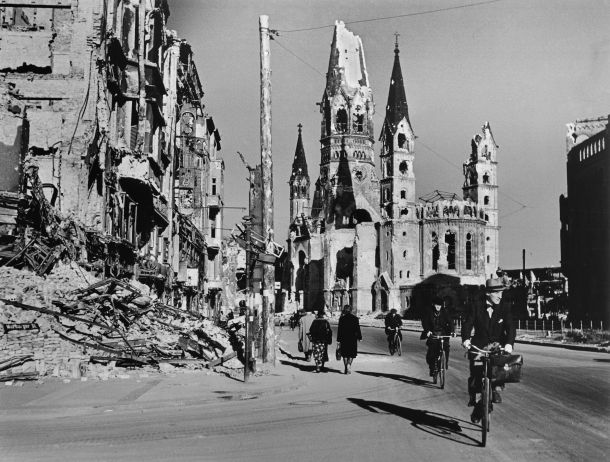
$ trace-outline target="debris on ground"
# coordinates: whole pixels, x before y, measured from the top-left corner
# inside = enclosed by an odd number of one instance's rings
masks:
[[[183,311],[155,300],[138,289],[136,285],[117,279],[96,280],[74,263],[68,265],[58,262],[45,278],[30,271],[7,266],[0,267],[0,278],[3,282],[0,293],[0,381],[35,379],[47,375],[63,378],[95,377],[102,380],[126,375],[123,371],[135,368],[167,372],[180,368],[209,368],[237,369],[244,367],[237,357],[243,343],[243,320],[236,319],[224,330],[199,315]]]

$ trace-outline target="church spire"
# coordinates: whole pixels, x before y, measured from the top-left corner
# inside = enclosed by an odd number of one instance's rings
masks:
[[[298,123],[298,138],[293,161],[292,167],[292,171],[290,180],[291,182],[298,176],[304,176],[308,177],[308,173],[306,157],[303,145],[302,136],[302,124]]]
[[[386,109],[386,115],[384,123],[384,129],[389,137],[392,137],[396,131],[398,123],[405,117],[410,127],[410,122],[408,112],[408,107],[399,57],[400,49],[399,51],[398,40],[399,35],[397,32],[394,51],[395,55]]]

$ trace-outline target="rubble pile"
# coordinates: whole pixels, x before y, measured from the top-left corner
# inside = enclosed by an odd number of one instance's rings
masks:
[[[73,263],[69,265],[57,264],[45,279],[31,272],[9,267],[0,267],[0,329],[0,381],[35,378],[44,375],[76,378],[86,376],[102,378],[121,375],[117,367],[130,367],[155,366],[167,372],[172,366],[203,367],[211,368],[220,365],[232,368],[242,367],[232,346],[239,347],[238,328],[233,327],[230,334],[207,320],[195,315],[158,302],[129,283],[114,279],[98,281]]]

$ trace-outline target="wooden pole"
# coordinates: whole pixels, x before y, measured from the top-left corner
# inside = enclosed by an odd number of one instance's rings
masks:
[[[271,136],[271,90],[270,43],[268,19],[268,15],[261,15],[259,19],[260,47],[260,128],[262,183],[262,213],[263,235],[267,243],[273,240],[274,225],[273,214],[273,188]],[[262,362],[275,364],[274,300],[275,272],[274,264],[264,263],[263,268],[262,293],[263,297],[261,318],[262,324]]]
[[[250,274],[251,270],[250,266],[251,248],[251,217],[244,217],[244,223],[246,234],[246,263],[245,267],[246,277],[246,308],[244,330],[244,382],[248,382],[250,372],[251,344],[250,338],[251,334],[250,318],[251,312],[251,292],[250,287],[251,281]]]

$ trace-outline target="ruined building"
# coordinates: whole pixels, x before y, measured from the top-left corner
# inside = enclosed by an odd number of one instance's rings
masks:
[[[561,259],[562,271],[569,279],[568,305],[570,317],[575,320],[594,321],[603,321],[607,326],[610,321],[610,155],[610,115],[599,118],[580,120],[567,124],[566,146],[567,156],[567,196],[560,195],[561,245]]]
[[[419,307],[434,293],[444,296],[448,306],[459,309],[464,300],[459,288],[483,284],[497,269],[499,254],[497,163],[498,148],[488,123],[472,138],[470,155],[464,165],[463,197],[438,191],[417,199],[415,170],[416,138],[410,121],[397,42],[384,122],[379,140],[381,145],[378,164],[375,157],[373,117],[374,112],[373,93],[370,87],[361,39],[346,29],[342,22],[336,22],[332,43],[326,85],[320,106],[322,115],[320,173],[310,202],[310,181],[300,127],[290,181],[291,221],[288,249],[291,259],[288,296],[295,298],[309,310],[326,304],[334,310],[349,302],[360,313],[394,307],[403,311],[410,309],[416,298],[421,300]]]
[[[202,102],[204,93],[189,44],[165,27],[170,11],[166,0],[34,0],[26,3],[7,0],[0,4],[0,194],[0,244],[4,246],[0,265],[22,257],[42,275],[53,258],[69,258],[101,276],[136,279],[148,285],[164,302],[194,311],[213,310],[220,290],[220,232],[222,225],[222,189],[224,165],[220,155],[220,136]],[[36,248],[36,259],[30,254]]]

